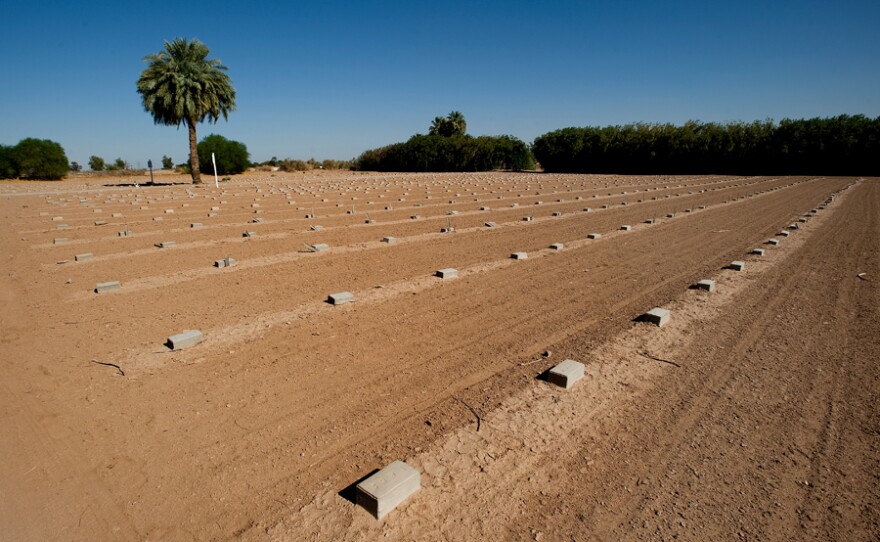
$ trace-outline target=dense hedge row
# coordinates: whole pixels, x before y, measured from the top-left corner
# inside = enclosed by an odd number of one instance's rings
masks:
[[[462,171],[489,171],[497,169],[525,170],[534,168],[534,162],[526,144],[513,136],[487,136],[475,137],[464,135],[443,136],[439,135],[419,135],[412,136],[408,141],[366,151],[355,160],[353,169],[368,171],[445,172]]]
[[[863,115],[801,120],[784,120],[777,124],[772,122],[734,123],[726,124],[689,122],[681,126],[666,124],[638,124],[604,127],[566,128],[542,135],[533,142],[532,152],[545,171],[558,172],[660,174],[665,173],[794,174],[855,175],[880,175],[880,117],[872,119]]]

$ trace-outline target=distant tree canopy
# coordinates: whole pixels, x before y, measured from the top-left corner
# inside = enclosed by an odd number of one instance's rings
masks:
[[[526,170],[534,168],[534,161],[526,144],[514,137],[505,135],[473,137],[465,135],[446,136],[417,134],[411,137],[408,141],[366,151],[355,160],[354,169],[368,171],[402,171],[425,172],[482,171],[498,169]]]
[[[545,171],[581,173],[680,173],[867,175],[880,175],[880,117],[872,119],[862,115],[800,120],[785,119],[776,124],[771,121],[721,124],[690,121],[681,126],[669,124],[633,124],[622,126],[567,128],[540,135],[532,144],[532,152]]]
[[[205,164],[206,171],[213,171],[213,165],[211,165],[211,157],[212,151],[216,158],[217,174],[238,174],[246,170],[249,165],[249,154],[245,145],[240,142],[229,140],[219,135],[211,134],[198,143],[197,149],[200,163]]]
[[[447,117],[436,117],[430,126],[428,135],[417,134],[411,137],[408,141],[366,151],[355,160],[352,169],[374,171],[412,171],[416,172],[483,171],[498,169],[526,170],[534,168],[534,161],[527,145],[515,137],[506,135],[473,137],[466,134],[467,125],[463,113],[453,110]]]
[[[63,178],[69,170],[69,163],[63,148],[56,142],[44,139],[26,138],[14,146],[0,146],[0,178],[18,178],[38,180],[58,180]]]
[[[161,160],[162,165],[162,169],[167,170],[172,169],[174,165],[173,162],[172,158],[164,154]]]

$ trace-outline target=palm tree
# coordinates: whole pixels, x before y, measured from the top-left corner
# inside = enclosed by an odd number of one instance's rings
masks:
[[[464,135],[466,131],[467,124],[464,116],[461,112],[457,111],[452,111],[447,117],[448,122],[452,125],[454,135]]]
[[[219,59],[208,59],[209,48],[197,39],[176,38],[171,42],[165,41],[165,49],[143,59],[150,64],[141,74],[137,84],[137,90],[142,96],[144,109],[153,115],[155,124],[174,125],[186,124],[189,131],[190,162],[193,184],[201,183],[197,147],[196,124],[207,119],[216,123],[222,114],[224,119],[228,119],[228,113],[235,110],[235,90]]]

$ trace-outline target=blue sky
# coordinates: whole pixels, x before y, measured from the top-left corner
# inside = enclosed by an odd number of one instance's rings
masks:
[[[200,38],[226,66],[237,92],[237,110],[225,121],[199,126],[199,139],[214,132],[246,144],[255,162],[277,157],[350,159],[366,150],[426,132],[432,118],[458,109],[465,114],[472,135],[510,134],[530,143],[537,135],[568,126],[623,124],[632,122],[741,121],[855,114],[880,115],[880,1],[576,2],[572,1],[364,2],[164,2],[125,3],[21,2],[4,0],[0,89],[0,144],[14,144],[25,136],[52,139],[62,144],[69,158],[84,164],[93,153],[111,161],[119,156],[137,166],[169,154],[177,164],[187,159],[187,130],[153,124],[134,87],[146,55],[162,49],[164,41],[179,37]]]

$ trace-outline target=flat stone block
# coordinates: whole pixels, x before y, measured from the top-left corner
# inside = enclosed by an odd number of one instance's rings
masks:
[[[643,222],[646,224],[655,224],[656,220],[652,218],[653,219],[648,219]]]
[[[563,213],[558,211],[552,213],[552,216],[557,217],[561,217]]]
[[[452,278],[458,276],[458,270],[453,268],[447,268],[443,269],[435,271],[435,276],[439,277],[443,279]]]
[[[455,228],[450,226],[448,227],[442,227],[440,230],[441,233],[450,233],[456,231],[453,229]]]
[[[560,250],[564,248],[564,244],[560,243],[553,243],[548,247],[554,250]]]
[[[632,227],[629,225],[622,225],[620,228],[620,230],[625,231],[631,231]]]
[[[765,251],[764,249],[756,248],[754,249],[752,249],[751,254],[754,254],[759,256],[763,256],[765,255]]]
[[[587,236],[588,239],[597,239],[601,238],[601,234],[595,233],[589,233]]]
[[[660,327],[664,326],[668,321],[670,317],[670,312],[666,309],[656,307],[642,315],[642,320],[656,325]]]
[[[167,241],[165,242],[161,242],[155,245],[156,247],[161,248],[169,248],[177,245],[175,241]]]
[[[715,289],[715,281],[708,279],[704,279],[699,281],[696,285],[696,289],[703,290],[710,292],[713,292]]]
[[[165,344],[173,350],[178,350],[194,346],[202,342],[204,338],[202,332],[199,330],[186,330],[181,333],[172,336],[168,338]]]
[[[590,212],[591,210],[591,208],[589,207],[585,207],[584,209],[583,207],[583,212]]]
[[[566,359],[549,370],[547,374],[547,378],[549,382],[557,385],[565,389],[569,389],[579,380],[583,378],[584,374],[584,364],[570,359]]]
[[[485,222],[484,225],[486,227],[495,227],[497,223],[489,221],[491,222]]]
[[[133,233],[129,230],[122,230],[124,231],[119,231],[118,234],[119,237],[130,237],[132,234]]]
[[[420,473],[408,464],[398,460],[392,463],[357,485],[356,490],[356,502],[377,519],[381,519],[409,497],[420,490]]]
[[[254,218],[250,221],[253,223],[263,223],[264,221],[264,219],[262,218]]]
[[[385,236],[387,237],[383,237],[382,242],[389,243],[387,244],[392,244],[396,242],[398,240],[394,237],[390,236]]]
[[[780,244],[779,240],[775,239],[769,239],[767,242],[767,244],[773,245],[775,246]]]
[[[75,261],[80,262],[78,261],[83,261],[89,259],[93,257],[93,253],[82,253],[84,254],[79,254],[75,255]]]
[[[734,261],[730,264],[730,268],[736,271],[740,271],[744,270],[744,262],[742,261]]]
[[[201,223],[191,223],[190,226],[193,229],[197,229],[203,227],[203,224]]]
[[[482,206],[484,207],[480,207],[480,210],[483,211],[487,211],[491,210],[490,207]]]
[[[59,222],[64,220],[65,219],[61,216],[56,216],[52,218],[52,221]]]
[[[63,244],[68,242],[68,238],[54,238],[53,240],[53,244]]]
[[[110,215],[114,218],[119,218],[123,217],[123,214],[121,213],[113,213]]]
[[[519,260],[526,259],[528,257],[526,252],[514,252],[516,253],[512,253],[510,257],[513,259]]]
[[[247,238],[251,238],[256,236],[256,232],[250,231],[247,231],[243,232],[242,236]]]
[[[411,214],[410,219],[415,220],[419,219],[421,217],[418,215],[412,215]]]
[[[526,216],[522,218],[522,221],[527,221],[525,222],[532,221],[533,221],[533,217],[529,216]]]
[[[789,232],[785,231],[780,231],[777,235],[784,237],[788,237],[790,235]]]
[[[159,216],[155,217],[153,217],[152,221],[163,221],[163,217]]]
[[[324,251],[329,249],[329,245],[325,243],[319,243],[317,244],[307,244],[307,247],[313,252],[317,252]]]
[[[214,266],[219,268],[230,267],[236,264],[236,260],[230,257],[220,259],[214,261]]]
[[[354,301],[354,295],[349,292],[342,292],[329,295],[327,301],[331,304],[335,305],[339,305],[352,302]]]
[[[95,289],[95,293],[102,293],[107,292],[121,288],[121,285],[119,281],[110,281],[108,282],[97,283]]]

